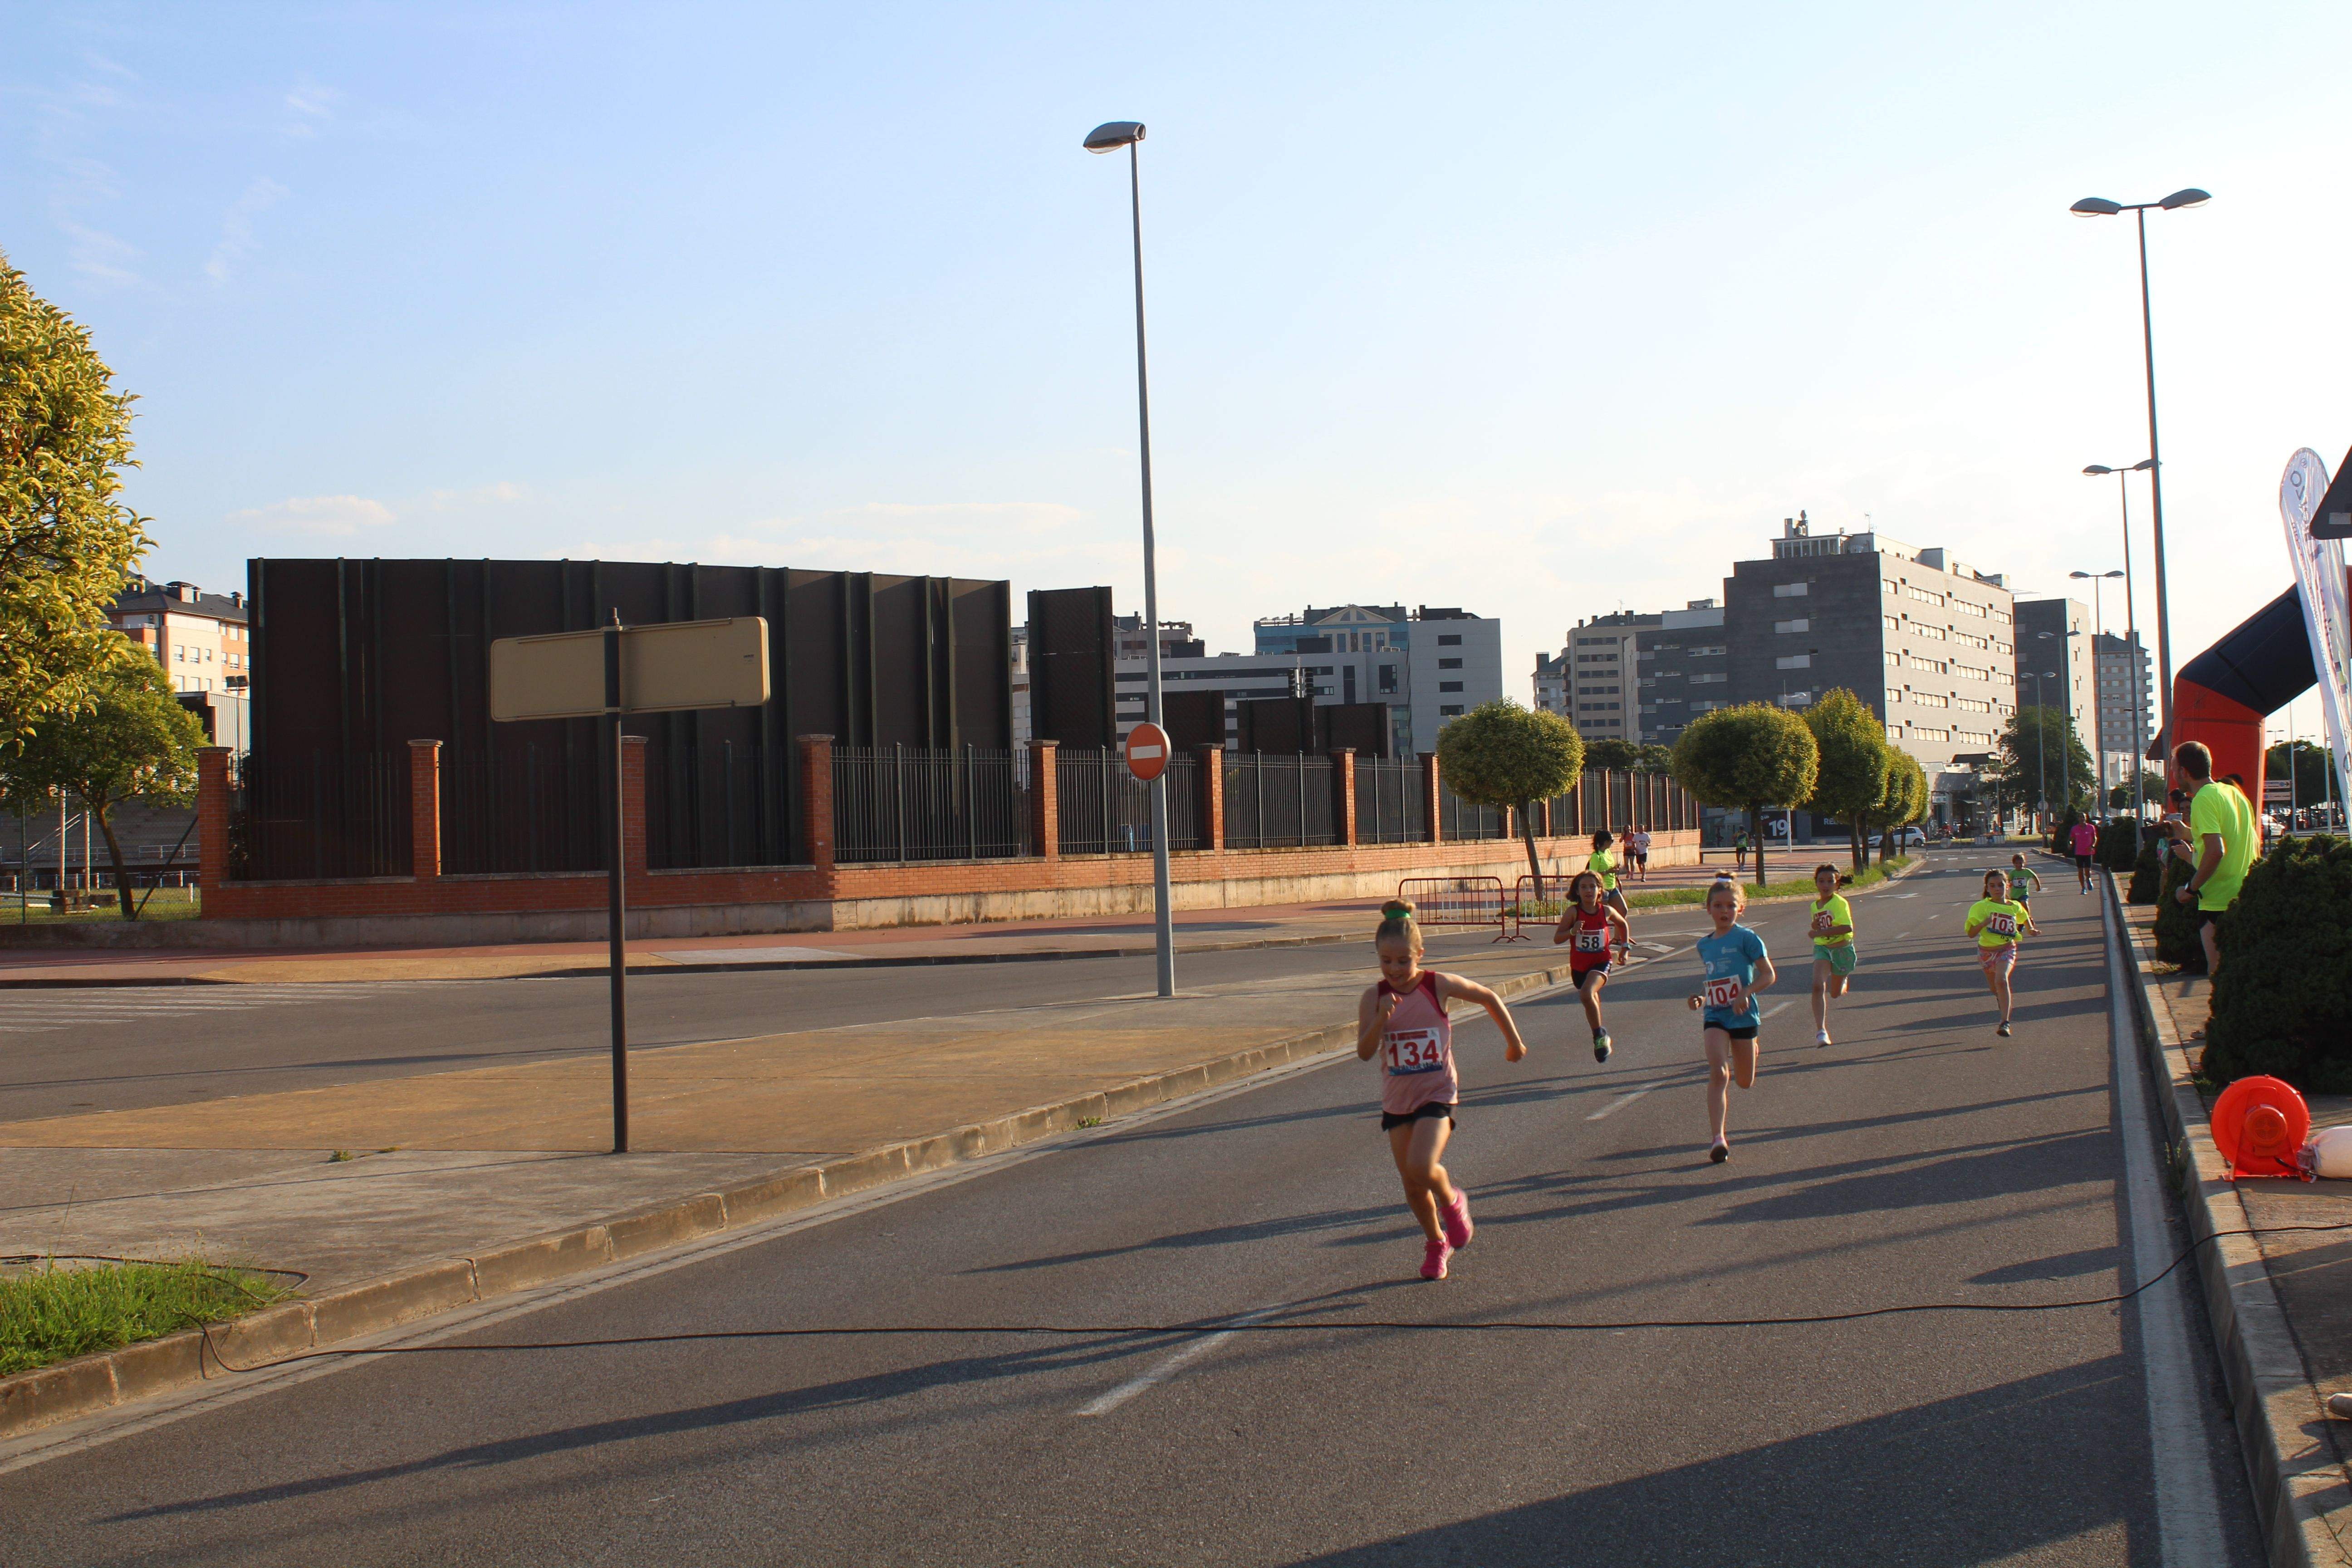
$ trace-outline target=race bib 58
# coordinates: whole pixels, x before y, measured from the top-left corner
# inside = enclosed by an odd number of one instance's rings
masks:
[[[1579,930],[1574,935],[1573,951],[1589,953],[1605,952],[1608,945],[1608,933],[1605,929],[1597,931],[1588,930]]]

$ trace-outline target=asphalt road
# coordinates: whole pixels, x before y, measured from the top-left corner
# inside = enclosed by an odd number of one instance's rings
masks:
[[[2170,1298],[2048,1312],[1934,1312],[1794,1326],[1476,1332],[1496,1319],[1586,1323],[1831,1313],[1917,1301],[2026,1303],[2113,1293],[2122,1269],[2160,1268],[2178,1237],[2131,1236],[2116,1100],[2095,903],[2054,877],[2021,973],[2017,1037],[2001,1041],[1958,918],[1974,893],[1965,855],[1894,894],[1856,901],[1865,957],[1833,1047],[1811,1046],[1794,909],[1765,914],[1761,929],[1787,965],[1756,1091],[1734,1096],[1732,1162],[1710,1167],[1686,954],[1612,988],[1616,1058],[1594,1065],[1572,995],[1519,1007],[1532,1055],[1507,1068],[1489,1026],[1458,1031],[1467,1093],[1449,1166],[1472,1191],[1481,1231],[1442,1285],[1415,1279],[1421,1250],[1376,1127],[1372,1069],[1349,1063],[1295,1075],[797,1229],[712,1250],[439,1342],[487,1343],[793,1326],[1070,1325],[1066,1336],[971,1331],[408,1356],[353,1363],[0,1475],[9,1563],[2257,1563],[2262,1561],[2202,1321],[2187,1317],[2191,1429],[2152,1434],[2142,1317]],[[1085,1331],[1085,1326],[1223,1321],[1250,1312],[1299,1329],[1231,1335]],[[2152,1476],[2161,1462],[2205,1522],[2163,1552]]]

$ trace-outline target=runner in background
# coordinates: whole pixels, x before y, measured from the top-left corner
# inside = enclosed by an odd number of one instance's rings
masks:
[[[1980,966],[2000,1012],[1997,1035],[2011,1037],[2013,1008],[2012,972],[2021,934],[2041,934],[2032,922],[2028,907],[2010,895],[2011,878],[1994,868],[1984,873],[1983,896],[1967,910],[1964,933],[1977,939]]]
[[[1727,1113],[1729,1086],[1735,1079],[1743,1089],[1752,1088],[1756,1079],[1761,1017],[1755,994],[1778,978],[1760,935],[1738,921],[1746,899],[1738,883],[1718,881],[1709,890],[1706,907],[1715,931],[1697,941],[1694,950],[1706,971],[1703,991],[1689,997],[1687,1006],[1702,1012],[1703,1038],[1710,1069],[1707,1100],[1712,1142],[1709,1158],[1717,1164],[1728,1158]]]
[[[2008,898],[2021,906],[2029,906],[2032,895],[2042,890],[2042,882],[2037,873],[2027,867],[2023,853],[2012,854],[2011,868],[2006,874]]]
[[[1637,826],[1627,836],[1626,844],[1635,874],[1640,880],[1646,883],[1651,835],[1645,828]]]
[[[1810,929],[1813,945],[1812,1009],[1817,1027],[1816,1047],[1827,1047],[1832,1043],[1826,1023],[1831,1001],[1844,994],[1857,960],[1851,905],[1836,889],[1851,880],[1830,863],[1818,866],[1813,875],[1817,896],[1812,906]]]
[[[1420,1275],[1431,1281],[1446,1278],[1450,1255],[1469,1243],[1475,1232],[1466,1199],[1439,1162],[1452,1133],[1460,1089],[1445,1003],[1459,998],[1485,1007],[1506,1038],[1506,1061],[1517,1062],[1527,1055],[1524,1041],[1499,995],[1474,980],[1422,969],[1423,940],[1410,902],[1397,900],[1384,906],[1375,942],[1381,978],[1360,998],[1359,1059],[1381,1058],[1383,1078],[1381,1125],[1389,1139],[1409,1207],[1425,1232],[1426,1247]]]
[[[1570,902],[1555,930],[1553,943],[1571,942],[1570,965],[1572,980],[1591,1029],[1595,1060],[1607,1061],[1613,1048],[1601,1015],[1601,994],[1611,970],[1611,948],[1630,941],[1628,926],[1621,913],[1602,904],[1599,879],[1587,870],[1577,874],[1570,884]]]
[[[1619,923],[1625,933],[1625,942],[1630,944],[1630,909],[1619,887],[1615,857],[1610,852],[1613,837],[1607,830],[1599,830],[1592,835],[1593,850],[1588,860],[1586,870],[1596,878],[1601,887],[1602,902],[1616,910],[1622,918]],[[1619,949],[1622,954],[1629,952],[1629,946]]]
[[[2077,821],[2071,832],[2071,846],[2078,874],[2079,892],[2085,895],[2092,891],[2092,863],[2097,837],[2097,829],[2086,819]]]

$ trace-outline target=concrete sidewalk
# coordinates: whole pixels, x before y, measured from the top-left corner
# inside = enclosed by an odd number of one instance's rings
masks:
[[[2154,961],[2153,906],[2122,906],[2139,973],[2143,1025],[2176,1138],[2190,1166],[2182,1194],[2194,1235],[2213,1238],[2199,1249],[2197,1263],[2234,1403],[2236,1421],[2274,1563],[2352,1563],[2352,1424],[2325,1415],[2326,1396],[2352,1390],[2352,1182],[2230,1179],[2207,1127],[2213,1097],[2194,1076],[2210,1008],[2210,982],[2202,975],[2158,973]],[[2352,1096],[2306,1096],[2314,1128],[2352,1123]],[[2342,1230],[2284,1228],[2336,1226]]]
[[[552,942],[469,947],[264,952],[189,949],[99,951],[0,949],[0,988],[171,984],[283,984],[538,977],[604,973],[607,949],[597,942]],[[629,947],[631,971],[827,967],[1019,961],[1132,955],[1154,951],[1153,922],[1147,914],[1103,919],[1038,921],[954,927],[917,926],[838,931],[635,940]],[[1179,952],[1206,952],[1360,939],[1369,932],[1381,900],[1181,911],[1173,920]],[[1717,865],[1654,869],[1647,881],[1626,880],[1631,893],[1695,886],[1713,879]],[[1822,847],[1800,847],[1790,866],[1819,857]]]

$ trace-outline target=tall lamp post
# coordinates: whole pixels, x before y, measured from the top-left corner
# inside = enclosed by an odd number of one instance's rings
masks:
[[[2095,740],[2098,748],[2095,753],[2097,774],[2097,798],[2094,803],[2095,811],[2104,806],[2106,791],[2104,718],[2099,712],[2096,693],[2100,689],[2097,660],[2099,654],[2097,637],[2105,635],[2101,588],[2103,580],[2122,578],[2124,574],[2117,569],[2102,574],[2071,570],[2069,578],[2092,581],[2095,599],[2095,633],[2093,644],[2094,721]]]
[[[2036,717],[2035,748],[2037,754],[2037,834],[2044,827],[2042,817],[2047,816],[2047,776],[2046,773],[2047,718],[2045,679],[2054,679],[2053,673],[2027,671],[2026,676],[2034,681]]]
[[[2126,211],[2134,213],[2137,226],[2140,279],[2143,310],[2143,341],[2150,457],[2146,465],[2150,474],[2151,486],[2160,697],[2163,706],[2159,731],[2168,769],[2171,753],[2173,713],[2172,672],[2168,637],[2168,605],[2161,501],[2160,468],[2156,395],[2153,373],[2152,317],[2149,301],[2145,214],[2150,208],[2170,211],[2200,205],[2211,199],[2209,192],[2190,186],[2150,203],[2119,204],[2105,198],[2085,197],[2072,205],[2071,211],[2081,216],[2116,216]]]
[[[1153,521],[1143,281],[1140,238],[1139,145],[1146,132],[1140,122],[1107,122],[1087,134],[1082,145],[1090,153],[1106,153],[1125,146],[1129,152],[1135,293],[1147,668],[1147,719],[1156,727],[1163,726],[1161,660],[1156,594],[1156,555]],[[1166,775],[1164,772],[1149,783],[1154,863],[1157,994],[1166,998],[1174,994],[1171,899]]]
[[[2071,639],[2080,634],[2068,627],[2058,633],[2037,633],[2038,640],[2057,640],[2061,642],[2061,672],[2042,672],[2046,678],[2059,679],[2062,687],[2062,796],[2063,805],[2071,810],[2071,749],[2074,738],[2072,696],[2067,683],[2071,677],[2072,658]]]
[[[2133,725],[2134,856],[2141,846],[2145,811],[2145,778],[2147,745],[2145,731],[2146,696],[2140,667],[2141,650],[2137,642],[2136,621],[2136,594],[2133,584],[2128,517],[2127,478],[2129,473],[2155,470],[2155,461],[2153,458],[2127,467],[2087,466],[2083,471],[2085,476],[2116,476],[2121,514],[2125,583]]]

